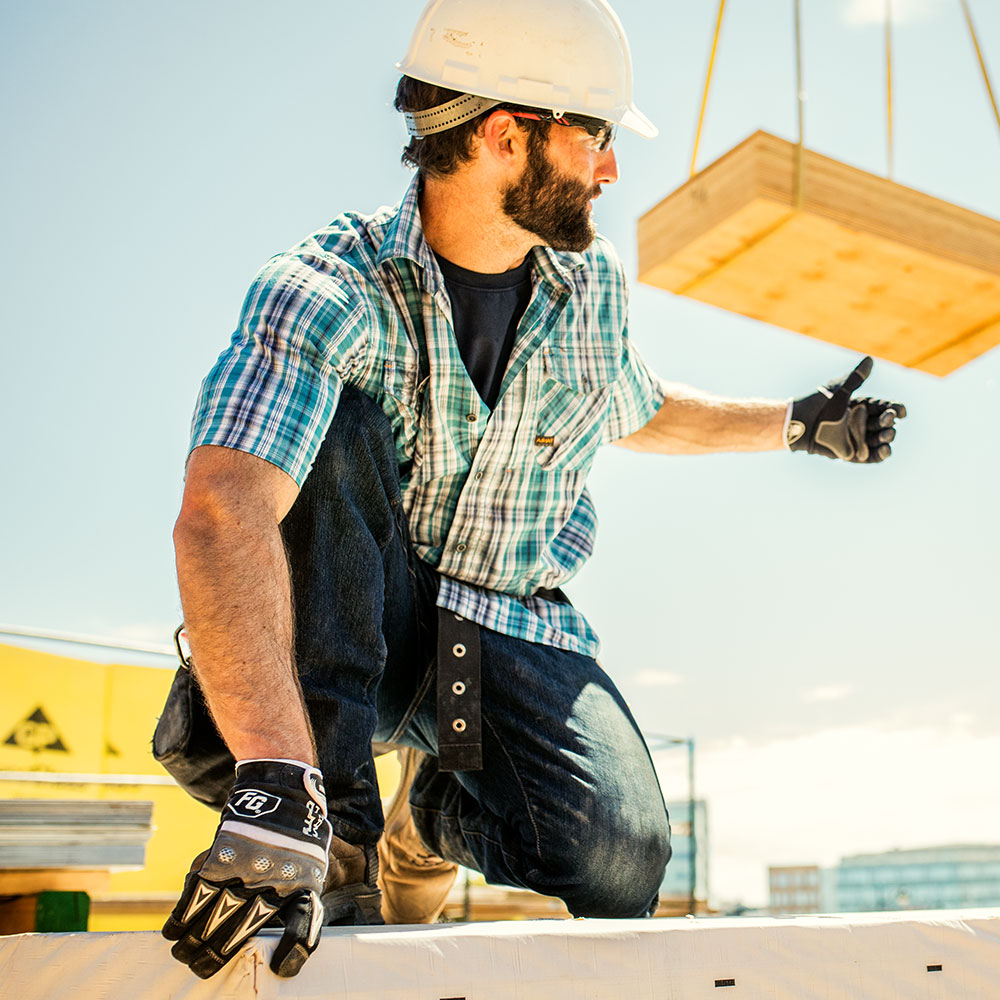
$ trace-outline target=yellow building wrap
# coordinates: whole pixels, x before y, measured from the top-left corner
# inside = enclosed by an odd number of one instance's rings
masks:
[[[0,650],[3,660],[3,696],[0,700],[0,770],[98,773],[102,771],[107,672],[106,666],[4,645]]]
[[[171,684],[174,670],[123,664],[103,664],[0,644],[0,798],[141,800],[153,802],[153,836],[147,845],[145,866],[140,870],[112,872],[109,892],[92,899],[90,930],[135,930],[159,928],[172,907],[193,857],[210,845],[219,816],[178,788],[151,755],[152,733]],[[399,776],[394,754],[377,760],[380,786],[391,791]]]

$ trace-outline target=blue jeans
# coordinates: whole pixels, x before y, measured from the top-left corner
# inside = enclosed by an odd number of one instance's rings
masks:
[[[482,872],[488,881],[527,888],[563,899],[574,916],[635,917],[651,913],[670,853],[668,818],[649,753],[625,702],[594,658],[481,629],[484,769],[473,772],[439,772],[433,763],[437,748],[435,681],[437,572],[416,557],[410,545],[390,424],[379,406],[357,390],[345,387],[335,418],[300,495],[282,526],[292,574],[298,671],[324,775],[334,833],[353,844],[376,842],[383,822],[370,744],[373,739],[416,747],[433,755],[418,772],[410,799],[420,837],[434,853]]]

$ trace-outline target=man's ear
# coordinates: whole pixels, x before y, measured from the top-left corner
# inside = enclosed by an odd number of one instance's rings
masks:
[[[498,110],[489,115],[483,126],[482,141],[483,152],[490,156],[501,165],[505,167],[518,167],[526,153],[527,134],[519,128],[517,121],[508,111]]]

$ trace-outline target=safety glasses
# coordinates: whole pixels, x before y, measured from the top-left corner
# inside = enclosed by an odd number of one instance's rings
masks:
[[[513,117],[550,122],[560,125],[584,129],[593,140],[592,144],[595,151],[604,152],[613,142],[616,135],[616,125],[610,122],[582,115],[564,114],[558,117],[550,113],[540,111],[536,112],[515,111],[511,109],[510,113]]]

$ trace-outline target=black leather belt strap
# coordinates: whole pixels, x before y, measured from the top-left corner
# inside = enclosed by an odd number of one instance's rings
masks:
[[[472,771],[482,769],[482,742],[479,625],[447,609],[438,608],[437,698],[439,771]]]

